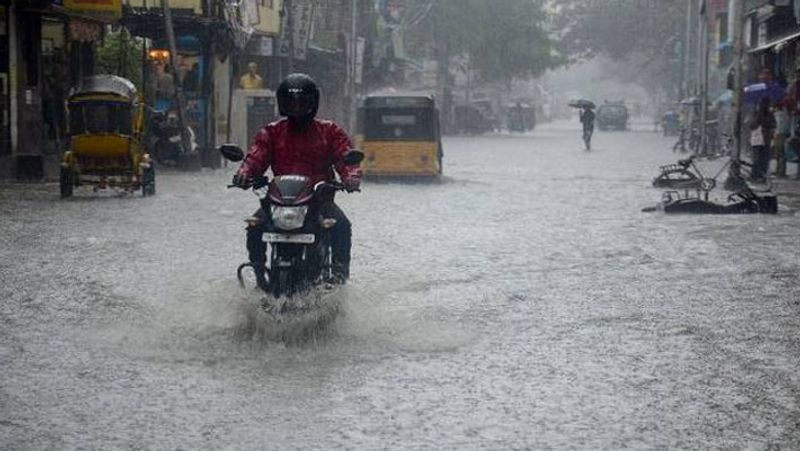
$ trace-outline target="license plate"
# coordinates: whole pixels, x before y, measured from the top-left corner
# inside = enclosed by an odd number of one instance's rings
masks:
[[[270,233],[263,233],[263,241],[270,243],[286,243],[307,244],[311,244],[315,242],[315,234],[292,234]]]

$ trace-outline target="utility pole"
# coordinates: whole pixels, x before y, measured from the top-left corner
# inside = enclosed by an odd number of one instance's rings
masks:
[[[693,0],[687,0],[686,26],[685,27],[686,33],[685,38],[685,42],[683,47],[684,59],[682,91],[681,96],[684,98],[690,97],[691,92],[690,73],[691,75],[692,44],[691,40],[692,32],[692,20]]]
[[[358,53],[357,24],[357,14],[358,0],[351,0],[351,9],[350,52],[351,56],[350,61],[350,94],[349,117],[350,133],[355,135],[357,116],[357,82],[356,78],[357,72],[356,68]]]
[[[288,39],[289,46],[288,53],[288,73],[294,73],[294,58],[295,48],[294,23],[293,4],[292,0],[284,0],[284,6],[287,16],[286,26],[287,25],[286,35]]]
[[[431,34],[433,39],[435,56],[437,64],[436,72],[436,100],[440,110],[443,134],[453,130],[455,124],[453,114],[452,96],[450,95],[449,80],[449,45],[440,25],[442,24],[442,17],[439,4],[434,4],[432,8],[433,16]]]
[[[743,62],[744,54],[743,9],[744,7],[743,0],[730,0],[730,13],[732,17],[732,36],[734,48],[734,82],[732,100],[732,108],[734,112],[733,142],[731,160],[729,167],[728,178],[725,183],[725,188],[730,190],[740,186],[742,182],[739,164],[741,153],[741,143],[743,115],[742,109],[743,91]]]
[[[699,80],[700,117],[700,128],[699,126],[700,138],[699,147],[696,153],[705,153],[705,149],[707,142],[707,138],[706,134],[707,130],[708,102],[708,86],[709,52],[708,34],[707,11],[706,0],[700,0],[698,15],[699,28],[698,42],[699,74]]]
[[[165,24],[165,29],[170,49],[170,62],[174,84],[174,100],[177,105],[178,118],[181,134],[181,141],[184,153],[188,155],[191,151],[191,145],[188,130],[186,126],[182,83],[177,71],[177,48],[169,0],[161,0]]]
[[[691,36],[691,16],[692,0],[687,0],[687,6],[684,42],[682,48],[682,66],[680,92],[681,99],[688,97],[689,87],[689,68]]]

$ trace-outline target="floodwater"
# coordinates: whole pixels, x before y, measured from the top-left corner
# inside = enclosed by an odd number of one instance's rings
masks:
[[[639,211],[661,199],[649,183],[658,165],[675,161],[669,140],[649,131],[597,132],[592,152],[583,151],[577,123],[543,125],[532,134],[452,138],[445,140],[445,179],[439,184],[366,183],[362,193],[337,197],[354,224],[353,279],[338,296],[344,311],[330,327],[302,343],[280,344],[246,332],[258,318],[255,293],[239,291],[233,271],[245,257],[242,219],[258,206],[253,194],[225,189],[233,170],[158,174],[158,193],[153,199],[77,190],[75,199],[59,200],[56,185],[2,185],[0,196],[0,449],[743,449],[800,449],[800,261],[798,216],[785,209],[777,216],[667,216]]]

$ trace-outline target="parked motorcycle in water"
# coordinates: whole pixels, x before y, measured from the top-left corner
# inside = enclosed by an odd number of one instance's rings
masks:
[[[265,215],[263,240],[269,245],[267,263],[267,292],[276,298],[287,297],[308,292],[312,287],[331,282],[333,278],[332,271],[330,229],[337,223],[334,219],[327,217],[324,210],[325,204],[318,201],[321,194],[344,190],[344,185],[338,182],[320,182],[312,185],[308,177],[299,175],[275,176],[271,182],[265,177],[255,177],[251,182],[251,187],[258,197]],[[220,151],[224,158],[235,163],[244,159],[244,152],[236,145],[222,145]],[[345,165],[357,165],[364,159],[363,152],[352,150],[344,157]],[[252,263],[244,263],[236,270],[240,284],[244,286],[243,269],[252,267]]]
[[[154,112],[150,118],[150,128],[149,147],[156,161],[162,166],[181,167],[190,167],[192,158],[196,158],[198,145],[194,131],[190,126],[186,127],[189,143],[189,148],[188,152],[183,148],[181,132],[178,117],[175,111]]]

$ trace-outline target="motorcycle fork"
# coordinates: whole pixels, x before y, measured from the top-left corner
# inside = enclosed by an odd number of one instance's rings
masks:
[[[302,288],[301,284],[305,283],[305,272],[307,271],[308,253],[309,246],[294,244],[276,243],[271,245],[270,260],[270,281],[278,281],[281,271],[288,271],[288,282],[290,286],[282,286],[281,290],[290,295]]]

